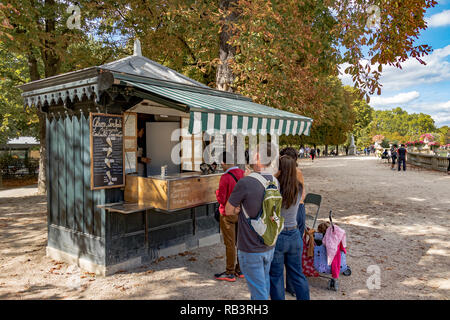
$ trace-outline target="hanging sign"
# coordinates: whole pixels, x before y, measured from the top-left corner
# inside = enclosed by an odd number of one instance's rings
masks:
[[[124,165],[123,116],[119,115],[98,113],[90,113],[91,169],[91,190],[100,189],[122,187],[125,185],[125,176]]]

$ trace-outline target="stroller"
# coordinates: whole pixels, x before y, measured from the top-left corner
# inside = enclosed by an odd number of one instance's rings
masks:
[[[323,234],[315,231],[314,229],[317,219],[320,207],[321,197],[320,195],[312,195],[312,193],[308,202],[308,194],[304,204],[311,203],[318,205],[318,207],[313,225],[305,231],[304,242],[304,247],[302,261],[304,274],[308,277],[320,277],[329,279],[327,289],[337,291],[339,287],[338,277],[340,273],[346,276],[351,276],[351,268],[346,262],[346,255],[344,251],[340,251],[340,271],[335,279],[331,276],[332,272],[331,267],[327,262],[327,254],[325,245],[322,242],[323,238]],[[334,232],[335,228],[332,219],[332,212],[330,209],[329,217],[331,232]],[[310,241],[314,241],[314,253],[311,257]],[[308,242],[306,239],[308,234],[309,236]],[[313,201],[310,201],[312,197]]]

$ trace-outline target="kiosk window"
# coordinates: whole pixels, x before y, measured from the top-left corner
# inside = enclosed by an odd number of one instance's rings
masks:
[[[124,115],[124,141],[125,163],[125,174],[137,172],[137,113],[130,113],[126,112]]]

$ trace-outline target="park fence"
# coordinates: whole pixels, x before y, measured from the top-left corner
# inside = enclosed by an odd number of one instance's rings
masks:
[[[442,171],[446,172],[447,170],[449,161],[447,157],[444,157],[435,155],[419,153],[409,152],[408,155],[407,162],[412,165],[427,169],[433,170]]]

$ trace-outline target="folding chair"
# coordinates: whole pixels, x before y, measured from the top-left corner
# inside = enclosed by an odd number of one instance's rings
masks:
[[[313,204],[317,206],[317,210],[315,214],[315,216],[309,215],[311,214],[306,214],[306,220],[314,220],[312,226],[307,225],[307,221],[305,221],[305,223],[309,228],[314,229],[315,225],[316,224],[320,208],[322,197],[321,195],[310,193],[308,193],[305,198],[304,204],[305,202],[305,207],[306,209],[306,204]]]

